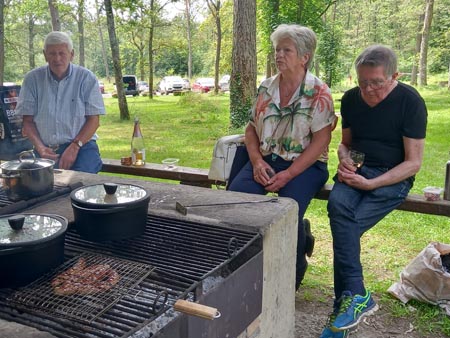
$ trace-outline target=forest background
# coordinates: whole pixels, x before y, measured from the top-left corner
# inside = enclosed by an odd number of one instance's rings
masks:
[[[43,38],[51,29],[70,32],[74,40],[76,53],[75,63],[85,66],[107,82],[114,82],[114,63],[108,38],[111,34],[106,9],[111,5],[115,21],[114,32],[120,51],[120,66],[123,74],[136,74],[140,80],[151,81],[154,85],[162,76],[175,74],[192,79],[198,76],[211,76],[217,79],[224,74],[231,74],[233,66],[233,49],[244,50],[246,46],[233,45],[233,35],[239,34],[239,27],[233,27],[233,6],[256,6],[256,72],[259,79],[275,72],[269,37],[274,28],[281,23],[297,23],[311,27],[317,32],[319,42],[313,70],[333,88],[344,82],[355,78],[352,64],[358,53],[365,47],[374,43],[390,45],[399,55],[399,71],[404,75],[401,79],[421,86],[428,85],[429,74],[439,74],[435,79],[443,86],[448,86],[450,75],[450,0],[246,0],[132,0],[0,0],[0,13],[2,29],[0,29],[0,81],[21,83],[25,72],[45,63],[42,53]],[[247,18],[250,26],[253,18]]]

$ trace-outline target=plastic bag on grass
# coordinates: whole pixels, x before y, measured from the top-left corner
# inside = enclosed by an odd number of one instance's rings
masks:
[[[403,270],[400,275],[400,281],[389,287],[388,292],[401,301],[405,303],[412,299],[429,303],[435,305],[439,305],[450,317],[450,274],[447,267],[443,265],[442,256],[450,254],[450,245],[437,242],[432,242],[419,253]]]

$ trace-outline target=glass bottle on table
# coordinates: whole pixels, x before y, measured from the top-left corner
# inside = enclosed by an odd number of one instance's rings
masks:
[[[136,117],[134,121],[134,128],[131,143],[131,150],[132,164],[138,166],[143,166],[145,163],[146,156],[145,155],[145,145],[143,136],[140,127],[140,123],[138,118]]]

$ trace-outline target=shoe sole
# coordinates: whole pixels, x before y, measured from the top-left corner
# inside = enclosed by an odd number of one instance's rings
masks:
[[[361,314],[357,320],[357,321],[348,325],[347,326],[338,328],[332,325],[330,328],[333,332],[337,332],[351,329],[357,326],[364,317],[367,317],[373,315],[379,308],[378,304],[375,303],[375,306]]]

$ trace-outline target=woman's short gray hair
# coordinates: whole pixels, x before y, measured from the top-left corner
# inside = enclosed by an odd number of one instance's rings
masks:
[[[375,67],[382,66],[384,69],[384,73],[386,77],[392,76],[393,74],[397,72],[397,57],[394,51],[390,48],[386,46],[382,45],[371,45],[364,50],[357,58],[355,61],[355,68],[357,71],[360,66],[366,66]]]
[[[317,43],[316,35],[313,30],[307,27],[294,24],[280,24],[276,29],[271,35],[270,38],[274,47],[276,47],[281,40],[287,38],[291,39],[296,45],[297,51],[299,57],[307,54],[309,55],[309,59],[306,65],[307,69],[311,66],[314,56]]]
[[[48,46],[62,44],[66,44],[70,52],[71,51],[73,50],[73,44],[72,40],[68,34],[64,32],[58,31],[52,31],[45,37],[44,44],[44,50],[46,50]]]

